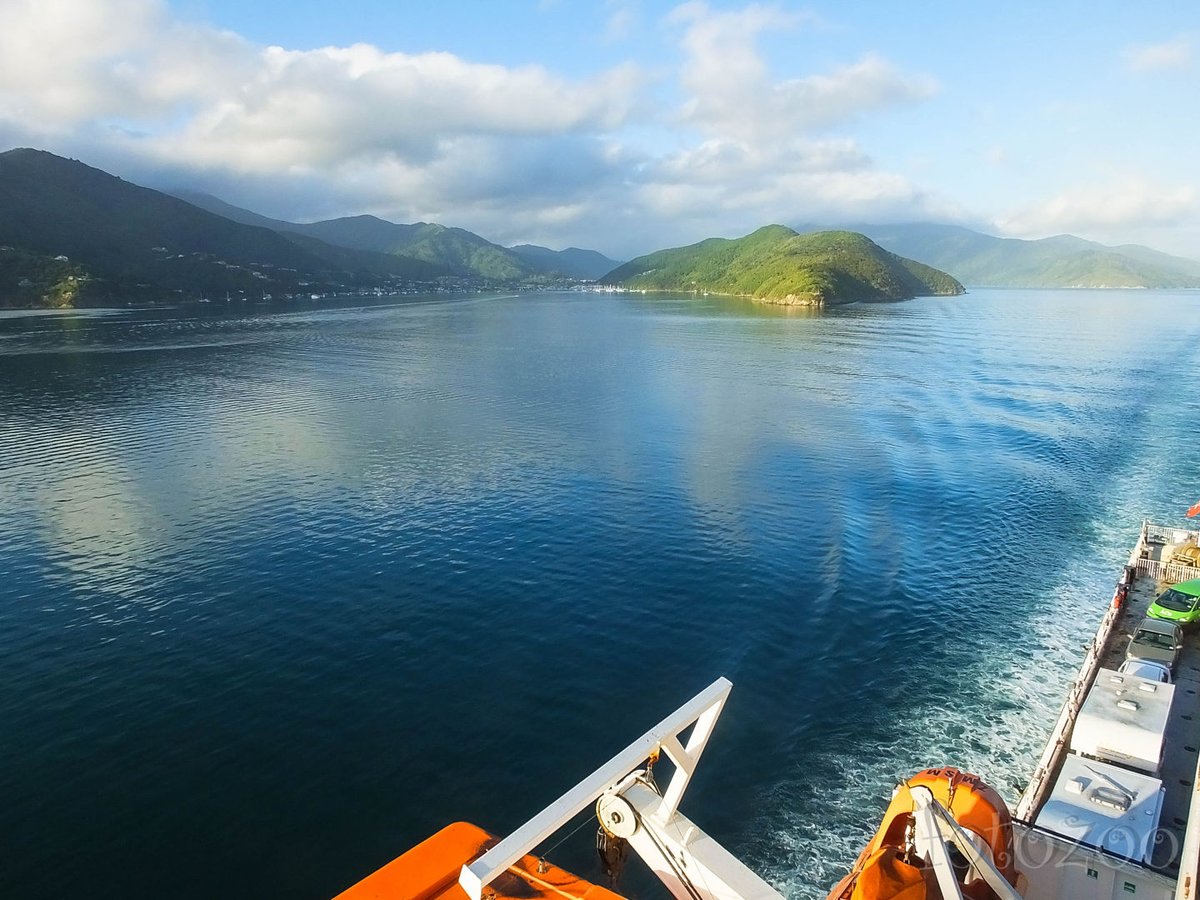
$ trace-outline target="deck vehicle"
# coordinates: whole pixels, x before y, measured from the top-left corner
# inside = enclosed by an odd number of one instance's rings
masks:
[[[1134,658],[1136,659],[1126,659],[1118,668],[1118,673],[1133,675],[1144,679],[1171,684],[1171,670],[1165,664]]]
[[[1192,579],[1166,588],[1149,607],[1148,615],[1155,618],[1173,621],[1183,626],[1200,623],[1200,579]]]
[[[1125,655],[1126,659],[1138,659],[1161,662],[1174,671],[1183,643],[1182,628],[1173,622],[1147,616],[1139,625],[1128,642]]]

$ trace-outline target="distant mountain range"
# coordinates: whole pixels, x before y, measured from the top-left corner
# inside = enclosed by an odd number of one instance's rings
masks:
[[[619,261],[612,260],[596,252],[574,248],[558,251],[532,245],[504,248],[466,230],[428,223],[396,224],[367,214],[303,224],[271,219],[224,202],[208,194],[179,191],[174,195],[196,206],[237,222],[265,227],[281,233],[305,235],[339,247],[420,259],[459,275],[478,277],[498,281],[515,281],[541,275],[556,275],[585,280],[594,280],[619,265]]]
[[[858,274],[812,269],[801,242],[790,245],[800,256],[773,246],[797,237],[791,230],[775,225],[735,242],[712,241],[640,258],[624,266],[594,251],[571,248],[560,251],[529,245],[504,248],[466,230],[431,223],[397,224],[366,215],[302,224],[267,218],[204,194],[186,193],[174,196],[138,186],[86,165],[39,150],[21,149],[0,153],[0,306],[60,306],[195,299],[228,294],[247,297],[360,289],[393,290],[437,283],[446,286],[553,284],[565,279],[594,280],[684,289],[693,281],[709,290],[769,297],[840,297]],[[852,228],[904,260],[919,260],[971,286],[1200,288],[1200,262],[1133,245],[1107,246],[1066,235],[1038,240],[1000,238],[957,226],[917,223],[897,225],[857,225]],[[865,280],[884,295],[915,290],[912,283],[880,271]],[[738,257],[720,271],[714,262],[721,252]],[[756,259],[741,255],[751,245],[772,258]],[[918,282],[926,276],[901,263]]]
[[[858,301],[884,301],[906,299],[919,295],[964,293],[962,285],[946,273],[887,251],[861,234],[843,231],[800,234],[781,225],[770,225],[737,240],[714,238],[690,246],[659,251],[630,261],[605,276],[604,283],[645,290],[698,291],[747,296],[761,301],[789,305],[833,305]]]
[[[571,247],[558,252],[541,246],[525,244],[514,246],[509,249],[543,272],[557,272],[580,279],[593,281],[598,280],[621,264],[618,260],[611,259],[596,251]]]
[[[95,168],[39,150],[21,149],[0,153],[0,306],[71,306],[223,298],[228,295],[257,299],[266,295],[322,293],[361,289],[391,290],[435,283],[455,285],[554,283],[585,267],[610,269],[616,262],[575,250],[558,253],[542,248],[505,249],[465,230],[433,224],[397,225],[367,215],[302,225],[269,219],[202,195],[189,195],[189,200],[137,186]]]
[[[1000,238],[958,226],[923,223],[889,225],[856,224],[848,227],[864,234],[882,246],[905,257],[919,259],[947,272],[968,286],[1048,288],[1195,288],[1200,287],[1200,262],[1163,253],[1138,245],[1107,246],[1066,234],[1037,240]],[[820,230],[815,226],[804,226],[801,231]]]

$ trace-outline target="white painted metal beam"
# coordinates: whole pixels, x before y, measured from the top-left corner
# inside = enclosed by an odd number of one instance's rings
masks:
[[[966,831],[959,825],[950,812],[935,799],[927,787],[915,787],[912,792],[921,815],[917,817],[918,853],[922,848],[922,841],[937,845],[948,860],[945,840],[951,841],[1001,900],[1022,900],[1021,896],[996,867],[992,859],[980,851]],[[940,885],[945,894],[946,886],[941,883],[942,875],[941,870],[937,870]],[[960,893],[946,894],[947,897],[959,897]],[[931,835],[927,830],[932,826],[934,830]],[[958,890],[956,878],[953,886]],[[928,819],[923,815],[928,812]],[[953,870],[950,877],[954,878]]]
[[[671,714],[475,861],[463,866],[458,882],[471,900],[481,900],[483,888],[515,862],[528,853],[646,760],[652,752],[674,740],[672,747],[686,757],[686,767],[676,760],[677,770],[668,791],[675,791],[674,803],[676,807],[690,776],[690,772],[703,749],[732,686],[731,682],[722,677]],[[697,724],[684,752],[680,746],[678,735],[695,721]],[[676,790],[676,783],[682,774],[684,779]]]
[[[664,794],[663,802],[656,815],[657,821],[663,825],[668,824],[677,811],[679,803],[694,771],[697,763],[711,735],[724,704],[724,695],[700,713],[686,748],[682,747],[676,734],[663,744],[664,750],[676,766],[676,770]]]
[[[677,900],[783,900],[782,896],[727,850],[680,812],[674,813],[667,824],[662,824],[659,812],[666,801],[643,782],[635,781],[617,788],[617,792],[637,813],[638,825],[628,842]]]
[[[942,895],[943,900],[964,900],[945,844],[934,816],[933,808],[937,803],[928,788],[918,786],[910,790],[915,803],[914,811],[916,852],[926,858],[933,869]]]

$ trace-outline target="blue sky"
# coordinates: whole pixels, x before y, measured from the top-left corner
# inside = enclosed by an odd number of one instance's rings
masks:
[[[302,220],[369,212],[397,221],[434,221],[466,227],[502,243],[588,246],[620,258],[713,235],[736,236],[768,222],[791,224],[936,220],[1024,238],[1068,232],[1110,243],[1137,242],[1200,258],[1200,6],[1192,2],[824,3],[659,3],[618,0],[329,4],[275,0],[5,0],[5,27],[0,33],[0,146],[36,146],[75,157],[151,186],[198,188],[269,215]]]

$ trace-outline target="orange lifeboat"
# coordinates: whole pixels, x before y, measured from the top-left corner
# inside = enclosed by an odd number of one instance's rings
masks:
[[[467,900],[467,895],[458,884],[459,873],[464,864],[472,862],[498,842],[496,837],[469,823],[460,822],[448,826],[338,895],[334,900]],[[484,896],[497,900],[624,900],[620,896],[531,855],[525,855],[486,889]]]
[[[917,805],[912,792],[917,787],[928,789],[938,803],[948,811],[960,827],[966,830],[979,851],[990,858],[996,868],[1009,884],[1016,886],[1017,874],[1014,863],[1012,819],[1006,805],[998,793],[978,777],[951,767],[923,770],[899,786],[881,821],[878,831],[861,853],[851,871],[828,895],[828,900],[916,900],[942,896],[926,862],[910,852],[909,843]],[[994,900],[996,894],[981,878],[971,877],[970,867],[964,863],[958,872],[963,896],[972,900]]]

